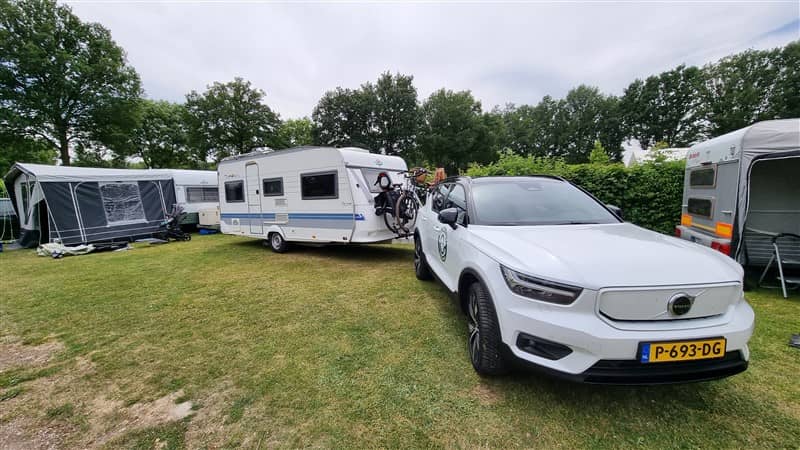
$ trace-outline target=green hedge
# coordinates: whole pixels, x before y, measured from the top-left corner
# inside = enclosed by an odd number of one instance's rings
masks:
[[[473,165],[467,171],[467,175],[475,177],[486,176],[547,174],[560,176],[582,187],[598,197],[601,201],[621,207],[624,212],[626,220],[641,226],[670,235],[680,220],[685,163],[681,161],[659,162],[649,162],[627,168],[620,164],[587,164],[569,165],[558,159],[524,157],[507,152],[502,154],[497,162],[486,165]]]

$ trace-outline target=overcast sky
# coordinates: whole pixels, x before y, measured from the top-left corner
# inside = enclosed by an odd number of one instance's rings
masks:
[[[182,102],[189,90],[203,90],[209,83],[243,77],[267,93],[267,103],[284,118],[308,116],[323,93],[338,86],[354,88],[388,70],[413,75],[421,100],[440,87],[456,90],[470,89],[486,109],[502,103],[537,103],[545,94],[560,97],[579,83],[594,85],[608,93],[619,94],[632,80],[654,74],[682,63],[700,65],[749,48],[772,48],[800,38],[800,2],[698,3],[694,2],[632,3],[557,3],[551,2],[461,3],[275,2],[130,2],[68,1],[82,20],[99,22],[110,29],[115,40],[127,51],[130,63],[137,69],[148,97]]]

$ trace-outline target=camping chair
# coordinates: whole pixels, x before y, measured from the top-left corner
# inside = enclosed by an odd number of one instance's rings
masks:
[[[759,280],[758,285],[760,286],[771,267],[773,262],[776,261],[778,269],[778,278],[781,283],[782,293],[784,298],[788,298],[786,284],[791,284],[796,285],[800,284],[800,277],[796,278],[787,278],[784,274],[784,265],[795,265],[800,266],[800,260],[796,259],[789,259],[781,256],[780,250],[778,242],[781,239],[790,239],[800,241],[800,235],[789,233],[781,233],[772,237],[772,243],[773,251],[772,255]]]

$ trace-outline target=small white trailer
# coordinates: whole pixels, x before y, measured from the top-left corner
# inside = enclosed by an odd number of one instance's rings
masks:
[[[218,167],[221,231],[227,234],[247,236],[267,240],[273,251],[282,252],[287,249],[287,242],[318,244],[373,243],[388,241],[395,237],[395,233],[388,229],[382,217],[375,215],[373,198],[382,190],[375,184],[379,174],[386,173],[394,183],[403,183],[402,172],[408,170],[405,161],[401,157],[372,154],[367,150],[353,147],[343,148],[307,146],[275,151],[257,151],[224,159]]]

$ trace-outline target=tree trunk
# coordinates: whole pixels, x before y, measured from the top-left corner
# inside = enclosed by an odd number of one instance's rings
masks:
[[[64,133],[60,133],[59,139],[60,147],[60,156],[62,165],[66,166],[70,166],[69,142],[66,131],[62,132]]]

